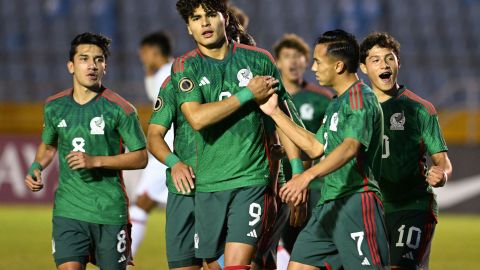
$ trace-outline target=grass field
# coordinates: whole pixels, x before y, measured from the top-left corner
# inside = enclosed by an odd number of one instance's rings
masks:
[[[55,268],[51,254],[51,209],[47,206],[0,206],[1,231],[0,236],[0,269],[25,270],[38,269],[42,270]],[[434,270],[451,269],[480,269],[480,216],[458,215],[451,215],[443,214],[437,227],[433,244],[430,265],[430,269]],[[136,265],[133,269],[140,270],[167,269],[165,254],[165,243],[163,232],[165,216],[163,211],[158,210],[153,213],[149,221],[146,238],[135,259]],[[94,266],[87,269],[96,269]]]

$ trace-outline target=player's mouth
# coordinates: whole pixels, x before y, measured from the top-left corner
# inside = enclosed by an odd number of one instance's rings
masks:
[[[382,81],[382,82],[386,83],[390,83],[392,80],[392,73],[391,71],[388,71],[381,73],[379,76]]]
[[[88,73],[87,76],[90,80],[95,81],[98,79],[98,74],[96,73]]]
[[[214,32],[213,30],[207,30],[202,32],[202,37],[207,38],[209,38],[213,36]]]

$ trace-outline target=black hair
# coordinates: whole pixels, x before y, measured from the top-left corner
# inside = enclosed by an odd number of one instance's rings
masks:
[[[227,15],[227,7],[223,1],[217,0],[179,0],[176,4],[177,10],[187,24],[189,19],[193,14],[195,9],[201,5],[206,12],[220,12],[226,19]]]
[[[370,49],[371,49],[375,46],[379,46],[379,47],[393,50],[393,51],[399,60],[400,56],[399,57],[400,50],[400,43],[393,37],[389,34],[385,32],[372,32],[363,40],[360,46],[360,62],[364,64],[368,55]]]
[[[76,36],[71,42],[71,45],[69,53],[69,61],[73,61],[78,46],[84,44],[92,44],[97,46],[101,48],[104,56],[106,60],[110,54],[109,48],[111,41],[111,39],[103,35],[89,32],[85,32]]]
[[[340,29],[324,32],[316,41],[316,45],[321,44],[327,44],[327,55],[331,56],[342,61],[346,65],[346,70],[350,73],[356,73],[359,65],[359,47],[358,43],[353,35],[345,31]]]
[[[146,36],[141,40],[140,45],[141,46],[149,45],[150,46],[154,46],[160,49],[161,53],[165,56],[170,56],[172,52],[172,44],[171,40],[170,35],[162,31],[158,31],[150,34]]]
[[[253,37],[249,34],[247,32],[236,16],[235,16],[233,12],[229,10],[230,11],[227,11],[228,18],[228,22],[226,28],[226,34],[228,39],[240,43],[252,46],[256,46],[256,43]]]

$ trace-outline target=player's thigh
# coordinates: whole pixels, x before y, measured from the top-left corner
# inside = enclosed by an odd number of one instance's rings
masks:
[[[85,222],[63,217],[54,216],[52,220],[53,225],[52,232],[52,252],[56,265],[59,266],[65,263],[72,262],[77,262],[84,266],[88,261],[92,241],[91,241],[88,229],[88,224]]]
[[[391,265],[410,269],[427,269],[429,260],[430,250],[432,240],[436,224],[436,219],[431,211],[407,210],[409,211],[401,211],[390,213],[386,215],[386,221],[387,229],[390,237],[390,243]]]
[[[171,193],[169,193],[166,210],[166,226],[165,230],[166,240],[166,251],[169,268],[180,268],[192,266],[201,266],[203,260],[195,258],[194,243],[195,228],[194,203],[194,196],[187,196]]]
[[[298,267],[305,265],[318,268],[325,267],[329,269],[341,269],[341,264],[337,248],[334,244],[331,235],[331,231],[333,227],[334,220],[324,219],[324,216],[331,212],[330,206],[328,203],[316,207],[312,212],[312,216],[299,234],[294,245],[291,256],[290,261],[293,262],[293,266]]]
[[[129,224],[115,225],[95,224],[91,224],[90,229],[95,240],[95,247],[94,245],[96,264],[103,270],[121,270],[126,269],[128,263],[131,258],[131,251],[130,247],[131,243]]]
[[[198,258],[210,259],[211,258],[217,258],[224,253],[225,239],[226,239],[228,210],[229,206],[234,195],[232,190],[227,191],[211,192],[196,192],[195,197],[195,233],[194,240],[195,256]]]
[[[226,242],[234,242],[246,244],[253,246],[257,245],[258,240],[261,236],[262,232],[262,220],[264,215],[265,205],[265,194],[266,186],[257,186],[255,187],[246,187],[237,189],[231,202],[228,212],[228,233]]]
[[[389,250],[386,230],[383,213],[383,209],[379,200],[373,192],[366,192],[362,193],[357,193],[334,201],[334,211],[329,219],[335,218],[334,242],[338,249],[344,269],[383,269],[389,265]]]

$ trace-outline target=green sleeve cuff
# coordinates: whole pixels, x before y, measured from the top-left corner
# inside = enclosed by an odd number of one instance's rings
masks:
[[[172,153],[168,155],[165,161],[165,164],[170,168],[171,168],[180,161],[179,157]]]
[[[295,174],[299,174],[303,172],[304,170],[303,164],[301,159],[299,158],[295,158],[290,160],[290,164],[292,169],[292,175]]]
[[[254,96],[251,90],[245,87],[242,90],[235,94],[235,95],[238,99],[241,105],[242,105],[248,102],[253,99],[254,99]]]
[[[38,162],[36,161],[32,163],[28,171],[28,174],[33,177],[32,178],[36,180],[35,173],[34,175],[34,170],[38,169],[38,170],[42,171],[43,169],[42,165]]]

